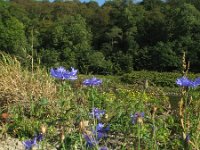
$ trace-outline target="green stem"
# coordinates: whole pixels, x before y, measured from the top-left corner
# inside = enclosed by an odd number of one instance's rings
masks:
[[[138,138],[138,150],[140,150],[140,142],[141,144],[140,137],[140,124],[138,124],[138,126],[137,130],[139,130],[137,132],[138,136],[137,134]]]
[[[63,150],[67,150],[66,149],[63,141],[62,144]]]
[[[153,129],[152,142],[152,150],[154,149],[154,146],[156,146],[155,133],[155,124],[154,113],[152,117],[154,118],[152,118],[153,120]]]

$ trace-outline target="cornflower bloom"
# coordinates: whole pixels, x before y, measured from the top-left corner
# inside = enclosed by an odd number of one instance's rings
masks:
[[[186,77],[180,77],[182,78],[178,78],[176,81],[176,84],[180,86],[189,87],[193,86],[193,82]]]
[[[99,86],[102,82],[102,80],[100,79],[98,79],[94,77],[90,79],[85,79],[83,82],[84,85],[89,86]]]
[[[187,143],[190,141],[190,134],[187,134],[185,140]]]
[[[36,136],[35,137],[38,142],[42,141],[43,139],[43,134],[41,133]]]
[[[41,134],[39,134],[32,139],[31,140],[27,140],[22,142],[25,147],[25,150],[29,150],[33,148],[35,146],[37,146],[37,142],[39,142],[43,140],[43,134],[39,133]]]
[[[144,117],[144,112],[139,113],[139,112],[134,113],[136,114],[131,114],[131,116],[130,116],[132,120],[132,122],[131,120],[132,124],[136,124],[137,122],[141,122]]]
[[[33,148],[32,147],[37,145],[37,137],[35,137],[35,138],[31,140],[27,140],[22,142],[25,147],[25,150],[29,150]]]
[[[86,142],[86,147],[92,147],[96,145],[97,144],[98,144],[96,140],[93,136],[90,136],[86,134],[84,134],[84,137],[87,143]]]
[[[102,147],[100,147],[99,150],[108,150],[108,148],[104,146]]]
[[[182,78],[178,78],[176,81],[176,84],[180,86],[189,87],[195,88],[196,87],[200,85],[200,77],[195,79],[194,81],[190,80],[186,77],[180,77]]]
[[[105,124],[99,123],[98,123],[94,132],[94,133],[97,137],[97,140],[101,140],[99,139],[107,137],[107,133],[110,129],[110,125],[109,124],[106,128],[104,125]]]
[[[66,70],[64,67],[59,67],[56,69],[51,68],[50,72],[51,76],[53,76],[55,78],[65,80],[65,79],[70,80],[76,80],[77,78],[77,74],[78,70],[77,70],[72,67],[71,66],[71,71]]]
[[[98,120],[100,120],[103,115],[105,114],[105,110],[101,110],[97,108],[93,108],[91,114],[92,116]]]
[[[98,144],[100,140],[101,139],[106,137],[107,136],[107,132],[110,130],[110,126],[109,124],[106,128],[104,125],[105,124],[99,123],[98,123],[95,129],[92,133],[91,135],[85,134],[84,133],[84,137],[87,143],[86,144],[87,147],[92,147]]]
[[[200,85],[200,77],[196,78],[194,81],[194,85],[195,87]]]

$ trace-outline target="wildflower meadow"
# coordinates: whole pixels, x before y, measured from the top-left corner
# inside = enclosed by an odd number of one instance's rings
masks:
[[[200,150],[200,0],[0,0],[0,150]]]
[[[1,140],[5,140],[9,136],[19,139],[23,145],[23,149],[27,150],[36,149],[45,150],[49,149],[68,150],[86,149],[103,150],[160,150],[164,149],[169,150],[187,149],[194,150],[199,150],[200,146],[200,96],[199,92],[200,82],[200,78],[198,77],[191,79],[187,76],[188,72],[184,70],[183,75],[174,80],[176,87],[171,89],[176,93],[177,100],[171,98],[165,93],[165,89],[151,84],[139,88],[139,85],[133,87],[116,79],[104,76],[86,75],[81,75],[75,67],[67,68],[60,66],[56,68],[52,68],[48,71],[42,70],[42,68],[36,68],[34,73],[22,68],[19,62],[9,56],[4,55],[4,60],[0,64],[2,71],[0,74],[0,89],[1,95],[0,99],[1,105],[0,109],[1,117],[1,129],[0,127]]]

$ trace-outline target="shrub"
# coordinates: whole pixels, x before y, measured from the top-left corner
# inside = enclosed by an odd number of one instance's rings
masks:
[[[165,87],[175,87],[177,86],[175,82],[177,78],[181,77],[182,76],[181,73],[166,72],[162,72],[144,71],[133,71],[135,72],[125,74],[121,77],[121,81],[125,83],[132,84],[144,84],[144,81],[147,80],[153,85]],[[200,74],[192,74],[192,73],[187,76],[190,78],[194,78],[200,76]]]

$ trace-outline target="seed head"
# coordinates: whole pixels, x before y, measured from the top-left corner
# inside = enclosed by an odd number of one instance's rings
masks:
[[[142,124],[143,124],[143,117],[138,117],[137,119],[137,123]]]
[[[47,128],[43,123],[40,128],[42,134],[45,134],[47,129]]]
[[[62,142],[63,142],[65,138],[64,131],[62,130],[60,135],[61,141]]]

